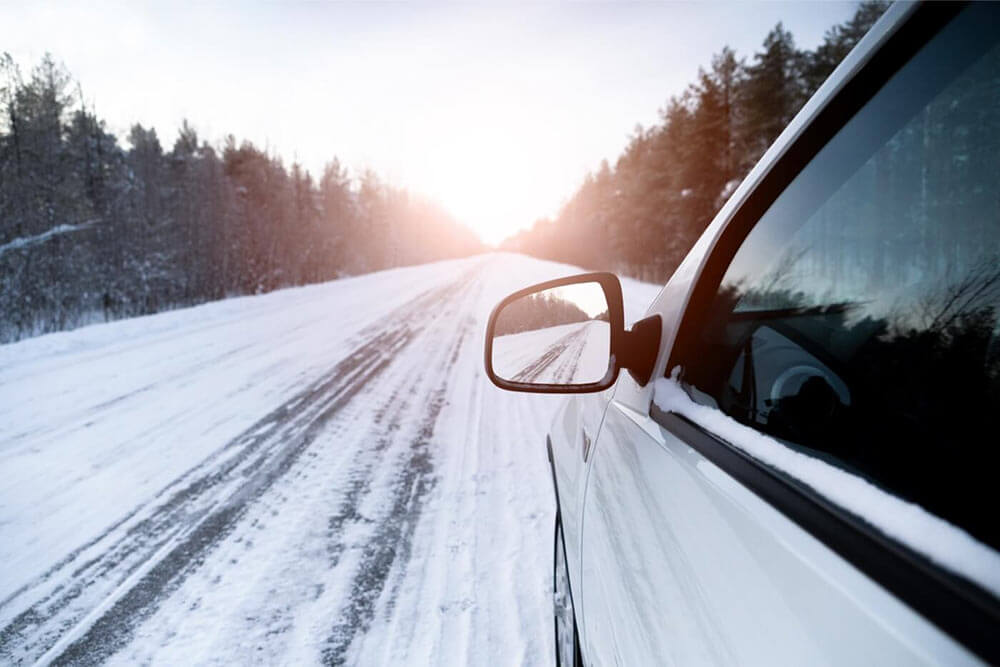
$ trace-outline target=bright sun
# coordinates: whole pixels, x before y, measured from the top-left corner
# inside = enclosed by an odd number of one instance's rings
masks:
[[[496,244],[542,217],[555,214],[562,199],[569,195],[583,173],[568,173],[559,159],[565,155],[564,137],[550,131],[551,123],[538,109],[525,109],[498,96],[452,98],[450,107],[419,118],[420,130],[404,139],[410,158],[406,162],[415,166],[402,175],[407,186],[438,201],[459,220],[469,226],[487,243]]]

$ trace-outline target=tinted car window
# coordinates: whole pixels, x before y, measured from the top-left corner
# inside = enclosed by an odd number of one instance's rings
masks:
[[[995,548],[1000,547],[1000,522],[996,521],[1000,399],[1000,49],[997,45],[997,6],[975,6],[962,13],[914,57],[840,131],[792,182],[749,233],[725,272],[684,371],[684,379],[706,400],[741,422],[860,475],[958,525]]]

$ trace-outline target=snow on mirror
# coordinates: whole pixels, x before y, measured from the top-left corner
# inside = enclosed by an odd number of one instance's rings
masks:
[[[598,382],[603,379],[609,369],[610,355],[610,320],[604,291],[599,283],[589,282],[552,288],[524,296],[509,303],[498,313],[493,334],[492,363],[494,373],[503,380],[532,384],[582,385]]]

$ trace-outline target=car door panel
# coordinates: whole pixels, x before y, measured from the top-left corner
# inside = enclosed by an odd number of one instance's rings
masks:
[[[928,662],[975,665],[976,659],[967,651],[648,416],[614,401],[606,414],[588,483],[583,534],[583,593],[585,654],[591,664],[830,664],[834,663],[905,664]]]
[[[608,404],[610,391],[593,394],[585,394],[568,399],[557,413],[550,430],[549,444],[551,448],[552,466],[565,542],[568,569],[571,583],[575,589],[579,578],[580,566],[579,550],[587,463],[598,437],[603,417]]]
[[[944,318],[918,319],[928,303],[956,304],[942,293],[965,294],[971,284],[995,284],[995,198],[976,195],[995,191],[995,105],[978,101],[996,86],[1000,51],[997,46],[995,5],[931,6],[892,9],[881,56],[861,67],[839,91],[802,112],[815,120],[780,139],[747,181],[757,180],[738,207],[730,201],[651,308],[666,323],[655,378],[670,374],[667,364],[685,369],[678,377],[704,407],[800,447],[795,454],[833,462],[904,501],[921,506],[988,542],[995,537],[992,482],[995,461],[985,396],[995,396],[996,297],[986,286],[977,287],[974,309],[983,322],[966,338],[934,329]],[[666,413],[650,415],[651,390],[622,379],[605,419],[589,471],[582,533],[584,654],[592,664],[737,663],[743,664],[922,663],[968,664],[996,657],[996,599],[963,579],[962,563],[948,571],[883,534],[873,535],[862,511],[838,520],[836,506],[809,524],[809,492],[788,471],[783,500],[701,440],[711,440],[723,453],[732,449],[705,429],[683,428]],[[926,133],[931,122],[969,140],[962,143]],[[941,362],[952,348],[963,364]],[[943,163],[958,165],[952,173],[934,171]],[[895,31],[906,20],[905,36]]]

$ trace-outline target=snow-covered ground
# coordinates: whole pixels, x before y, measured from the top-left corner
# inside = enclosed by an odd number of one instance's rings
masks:
[[[493,344],[493,368],[496,375],[502,379],[539,384],[543,383],[584,384],[600,381],[606,374],[610,360],[610,325],[600,320],[560,325],[495,337]]]
[[[576,272],[575,268],[512,255],[491,255],[375,274],[75,330],[0,347],[0,663],[190,663],[543,664],[551,662],[551,543],[554,502],[542,438],[560,397],[503,393],[488,383],[482,370],[482,336],[490,309],[504,295],[527,284]],[[625,281],[627,315],[639,318],[659,288]]]

